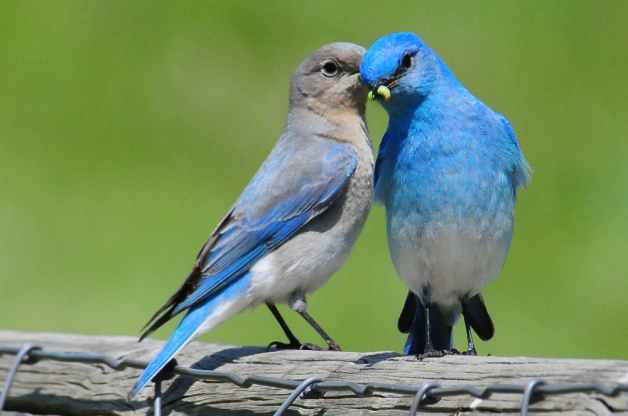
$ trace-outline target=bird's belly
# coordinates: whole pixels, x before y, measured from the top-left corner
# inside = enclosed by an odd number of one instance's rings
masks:
[[[415,171],[396,172],[386,204],[389,247],[397,271],[413,292],[420,296],[429,294],[431,301],[441,304],[456,304],[460,297],[477,293],[499,273],[507,254],[512,234],[514,201],[512,189],[508,175],[498,170],[490,169],[490,163],[480,164],[471,169],[453,159],[436,159],[419,174]]]
[[[486,233],[476,229],[474,224],[448,223],[427,224],[410,238],[408,238],[411,233],[388,235],[393,261],[399,274],[413,292],[423,298],[429,296],[429,301],[442,305],[455,305],[461,297],[478,293],[491,280],[495,278],[503,266],[509,247],[513,228],[508,227],[496,232]]]
[[[348,256],[350,248],[337,245],[325,238],[312,238],[306,234],[301,234],[277,250],[262,259],[251,269],[253,278],[249,293],[256,299],[256,303],[266,302],[281,303],[287,303],[293,294],[298,293],[303,295],[314,291],[324,284],[329,278],[342,264]]]
[[[347,259],[368,215],[372,199],[372,170],[362,168],[353,179],[345,195],[338,200],[326,211],[310,223],[300,232],[284,244],[252,266],[252,281],[249,293],[255,299],[255,303],[268,302],[284,303],[289,301],[292,295],[296,293],[304,295],[317,290],[336,272]]]

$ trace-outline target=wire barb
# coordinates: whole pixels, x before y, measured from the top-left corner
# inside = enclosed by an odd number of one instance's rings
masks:
[[[508,384],[493,384],[482,386],[475,386],[467,384],[440,386],[433,383],[425,383],[421,385],[382,383],[373,382],[365,383],[357,383],[352,381],[335,379],[325,379],[314,377],[301,381],[258,375],[244,376],[234,373],[177,366],[173,365],[172,374],[189,376],[196,379],[229,382],[243,388],[248,388],[255,385],[289,390],[293,391],[275,414],[280,416],[305,391],[309,388],[319,393],[332,392],[350,392],[359,397],[367,396],[373,392],[392,393],[415,396],[410,414],[414,415],[422,403],[426,404],[428,400],[436,400],[451,396],[469,396],[481,399],[487,399],[495,394],[523,394],[521,402],[521,415],[527,415],[529,404],[537,400],[543,400],[546,396],[579,393],[596,393],[609,397],[614,397],[622,393],[628,393],[628,385],[623,378],[619,381],[611,384],[585,383],[550,383],[540,379],[534,379],[526,385]],[[20,347],[12,347],[0,346],[0,354],[16,355],[14,366],[8,372],[4,389],[0,395],[0,411],[2,410],[15,376],[21,364],[35,364],[42,360],[96,364],[103,364],[117,371],[121,371],[130,368],[143,370],[147,366],[147,361],[113,357],[105,354],[85,352],[49,351],[30,344],[26,344]],[[162,403],[161,380],[155,386],[155,393],[153,407],[155,416],[160,416]]]
[[[16,353],[16,358],[14,364],[8,372],[4,387],[0,395],[0,414],[3,409],[11,387],[20,365],[23,363],[28,361],[29,355],[32,351],[41,349],[40,347],[33,345],[29,343],[25,343]]]
[[[530,403],[532,403],[534,398],[538,400],[539,396],[534,397],[536,389],[541,386],[546,384],[546,382],[538,379],[534,379],[529,382],[524,391],[521,403],[521,416],[527,416]]]
[[[292,405],[297,398],[309,388],[315,384],[320,382],[323,380],[318,377],[310,377],[302,382],[293,390],[289,396],[283,403],[280,407],[274,414],[274,416],[282,416],[285,411]]]
[[[416,394],[414,398],[411,406],[409,412],[409,416],[416,416],[417,412],[421,405],[424,400],[433,399],[429,394],[430,390],[433,390],[441,386],[440,385],[432,382],[427,382],[422,385]]]

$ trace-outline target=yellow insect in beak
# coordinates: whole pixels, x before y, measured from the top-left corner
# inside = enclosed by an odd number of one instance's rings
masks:
[[[376,95],[380,96],[385,100],[383,101],[388,101],[391,97],[391,92],[389,88],[383,85],[380,85],[375,92],[371,91],[370,90],[368,94],[368,98],[370,101],[374,101],[376,99]]]

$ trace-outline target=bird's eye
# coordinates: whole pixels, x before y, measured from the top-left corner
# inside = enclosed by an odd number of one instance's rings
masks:
[[[337,75],[339,71],[339,67],[337,63],[333,61],[327,61],[322,64],[321,70],[322,74],[327,77],[333,77]]]
[[[403,68],[405,70],[411,68],[413,62],[413,58],[412,54],[406,53],[403,57],[401,61],[401,68]]]

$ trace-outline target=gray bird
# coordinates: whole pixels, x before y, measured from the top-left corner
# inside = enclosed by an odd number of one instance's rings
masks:
[[[153,316],[142,335],[142,339],[179,313],[186,311],[177,328],[157,355],[148,365],[128,396],[133,397],[168,364],[171,360],[191,339],[209,330],[246,308],[266,303],[288,336],[289,344],[273,343],[278,347],[300,347],[301,343],[290,331],[274,304],[280,302],[287,303],[305,319],[325,340],[331,349],[339,348],[306,311],[306,295],[321,287],[346,260],[370,210],[373,190],[373,156],[364,116],[367,91],[359,81],[359,66],[365,49],[351,43],[334,43],[320,48],[301,64],[292,79],[290,93],[290,107],[285,128],[277,144],[252,180],[201,249],[192,271],[183,284]]]

